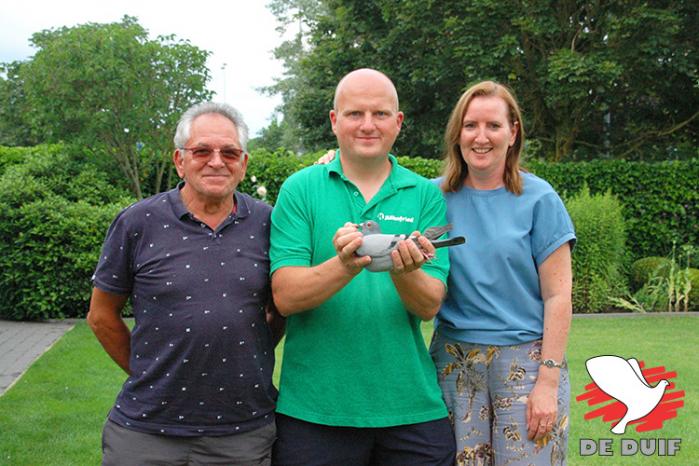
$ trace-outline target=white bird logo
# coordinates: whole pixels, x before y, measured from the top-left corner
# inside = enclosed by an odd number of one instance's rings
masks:
[[[655,387],[651,387],[643,376],[638,361],[633,358],[627,360],[621,357],[613,355],[602,355],[587,360],[586,367],[590,376],[598,387],[605,393],[626,406],[627,410],[621,420],[610,430],[615,434],[623,434],[628,423],[644,417],[654,410],[660,402],[669,383],[667,380],[661,380]]]

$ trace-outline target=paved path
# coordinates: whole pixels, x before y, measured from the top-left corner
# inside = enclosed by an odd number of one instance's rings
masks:
[[[0,320],[0,396],[14,384],[36,359],[52,346],[62,335],[74,326],[75,320],[44,322],[19,322]]]

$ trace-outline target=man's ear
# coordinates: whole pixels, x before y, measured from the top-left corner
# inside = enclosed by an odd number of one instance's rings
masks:
[[[175,166],[177,173],[180,178],[184,178],[184,169],[183,164],[184,160],[184,154],[178,147],[173,153],[173,162]]]
[[[336,126],[337,118],[337,114],[335,110],[333,109],[329,111],[329,117],[331,122],[332,132],[336,134],[335,128]]]

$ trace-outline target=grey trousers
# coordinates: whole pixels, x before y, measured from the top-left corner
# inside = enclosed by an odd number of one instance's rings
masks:
[[[191,437],[174,437],[143,433],[128,429],[108,420],[104,427],[102,439],[103,466],[149,466],[161,465],[165,466],[190,465],[210,465],[247,466],[254,465],[267,466],[271,465],[271,450],[276,437],[276,428],[274,422],[253,431],[227,436]]]

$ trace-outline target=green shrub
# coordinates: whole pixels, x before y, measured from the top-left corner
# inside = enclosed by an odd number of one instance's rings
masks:
[[[14,165],[21,164],[28,155],[33,154],[42,154],[45,156],[50,156],[60,153],[63,148],[62,144],[48,144],[31,147],[10,147],[0,146],[0,176],[4,173],[7,167]]]
[[[238,190],[258,198],[262,198],[270,204],[275,204],[281,184],[293,173],[313,164],[324,152],[307,153],[301,157],[292,152],[282,149],[272,152],[264,149],[260,149],[250,154],[245,180],[239,184]],[[257,194],[258,187],[264,187],[266,191],[266,196],[261,196]]]
[[[699,311],[699,269],[695,268],[688,268],[688,277],[691,285],[691,289],[689,293],[689,311]]]
[[[654,256],[641,259],[631,264],[631,279],[634,283],[634,294],[625,299],[618,299],[612,298],[612,302],[621,307],[640,312],[666,311],[671,312],[699,309],[699,291],[696,287],[699,283],[699,270],[690,267],[692,255],[696,251],[692,245],[684,245],[678,249],[674,245],[671,254],[667,257],[660,257]]]
[[[609,297],[620,297],[626,289],[623,271],[626,258],[625,235],[625,228],[621,204],[611,193],[591,195],[587,186],[583,186],[581,192],[569,199],[566,205],[576,228],[577,241],[573,255],[573,304],[574,312],[587,313],[605,311],[609,306]]]
[[[443,163],[441,160],[430,159],[426,159],[418,157],[413,157],[401,156],[396,158],[400,164],[405,167],[429,179],[435,178],[441,175]]]
[[[638,260],[633,263],[630,268],[630,286],[633,291],[637,291],[653,277],[658,276],[662,277],[667,275],[671,264],[671,260],[665,257],[655,256],[650,256]]]
[[[133,201],[125,192],[113,187],[100,172],[79,157],[65,153],[35,153],[26,154],[23,162],[8,168],[0,178],[0,317],[20,320],[30,320],[85,316],[88,306],[91,287],[90,278],[95,268],[106,230],[119,210]]]

